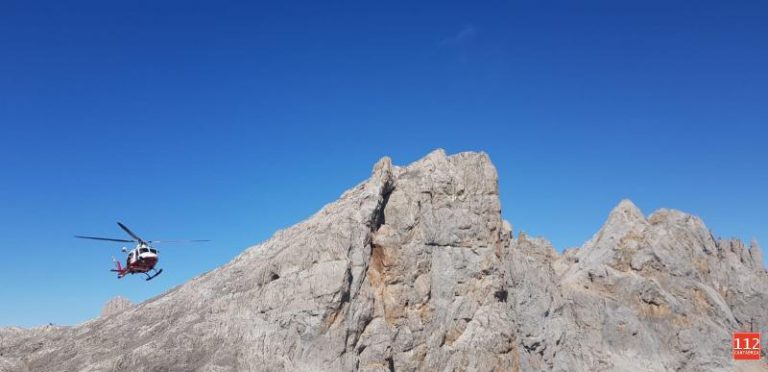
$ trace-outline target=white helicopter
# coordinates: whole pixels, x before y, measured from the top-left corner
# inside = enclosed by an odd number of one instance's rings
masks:
[[[117,278],[120,279],[129,274],[145,274],[147,282],[162,273],[162,269],[155,269],[158,259],[159,251],[150,245],[150,243],[183,242],[206,242],[210,240],[165,240],[161,241],[155,240],[145,241],[121,223],[117,222],[118,226],[134,239],[118,239],[76,235],[77,238],[118,242],[134,242],[138,244],[133,249],[129,250],[125,247],[121,248],[123,253],[127,253],[126,266],[124,267],[113,257],[116,268],[109,271],[117,272]]]

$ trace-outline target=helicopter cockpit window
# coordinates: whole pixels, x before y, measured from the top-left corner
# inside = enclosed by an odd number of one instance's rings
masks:
[[[150,252],[154,254],[156,254],[160,251],[155,250],[157,249],[150,248],[149,251]]]
[[[144,248],[140,249],[139,253],[147,253],[149,250],[147,248]]]

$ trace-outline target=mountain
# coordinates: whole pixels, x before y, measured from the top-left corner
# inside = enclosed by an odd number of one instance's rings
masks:
[[[764,362],[732,362],[730,352],[732,331],[755,329],[768,336],[768,279],[756,241],[748,248],[741,241],[716,239],[699,218],[674,210],[660,210],[647,217],[629,201],[622,201],[610,214],[602,229],[584,246],[559,255],[547,240],[514,233],[510,224],[502,220],[496,169],[484,153],[461,153],[449,157],[441,149],[406,167],[393,166],[387,157],[376,163],[370,179],[352,188],[304,222],[278,232],[266,242],[248,249],[229,263],[142,304],[125,306],[76,327],[0,328],[0,371],[325,371],[356,370],[372,371],[657,370],[768,370]]]
[[[102,309],[101,314],[102,317],[110,316],[124,311],[128,309],[133,305],[131,301],[121,296],[117,296],[112,299],[106,303]]]

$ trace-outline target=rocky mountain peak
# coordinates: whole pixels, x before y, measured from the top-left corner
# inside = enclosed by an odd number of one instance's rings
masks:
[[[641,210],[629,199],[623,199],[618,204],[610,213],[605,225],[620,224],[631,224],[645,221],[645,218]]]
[[[730,333],[737,329],[768,329],[768,274],[754,269],[760,251],[755,241],[748,250],[740,241],[716,240],[699,219],[673,210],[659,210],[647,219],[635,205],[625,199],[611,212],[601,230],[580,248],[560,256],[546,239],[521,234],[513,240],[511,225],[501,219],[497,172],[486,153],[462,153],[450,156],[438,149],[408,166],[397,167],[386,156],[375,164],[370,178],[349,190],[303,222],[275,233],[269,240],[247,249],[231,262],[144,303],[132,306],[116,300],[105,315],[79,326],[24,330],[0,328],[0,371],[33,370],[269,370],[274,371],[359,370],[365,371],[662,370],[718,370],[742,368],[730,359]]]
[[[643,238],[650,226],[640,209],[630,200],[624,199],[610,212],[606,220],[598,232],[578,250],[573,251],[568,253],[568,260],[579,264],[577,265],[560,265],[558,271],[564,271],[564,282],[579,281],[588,273],[599,269],[602,265],[619,266],[628,266],[627,258],[645,247]]]
[[[628,199],[624,199],[610,212],[605,222],[599,231],[583,248],[583,250],[591,250],[609,247],[613,248],[617,247],[614,243],[631,235],[638,235],[650,225],[641,211],[633,202]]]
[[[753,238],[750,245],[750,253],[757,268],[765,270],[765,265],[764,263],[762,250],[756,239]]]
[[[132,307],[133,303],[129,300],[121,296],[116,296],[107,302],[103,307],[101,313],[100,317],[107,317],[124,311]]]

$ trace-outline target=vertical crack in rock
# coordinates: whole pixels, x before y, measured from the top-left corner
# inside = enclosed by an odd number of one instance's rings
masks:
[[[385,209],[389,201],[390,196],[394,190],[395,180],[387,179],[382,187],[381,201],[375,210],[373,216],[371,225],[372,227],[371,232],[374,233],[383,225],[386,223],[385,213]]]

